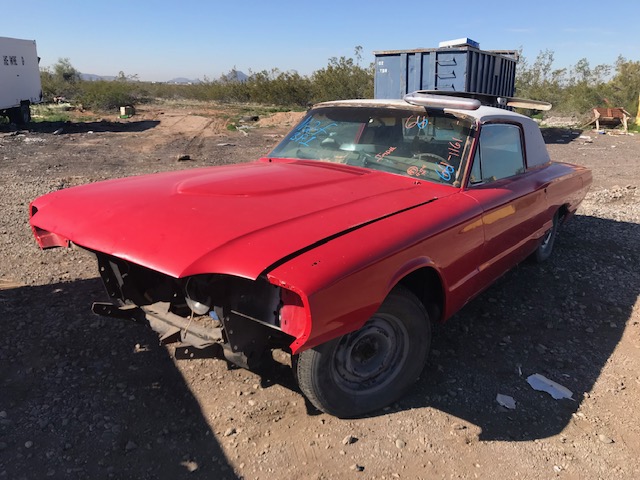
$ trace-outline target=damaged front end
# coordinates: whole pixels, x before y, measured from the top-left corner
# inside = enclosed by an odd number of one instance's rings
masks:
[[[92,311],[99,315],[132,320],[150,327],[160,335],[161,342],[166,344],[178,342],[200,349],[210,351],[212,355],[225,357],[228,361],[245,368],[254,368],[266,352],[276,348],[289,351],[289,346],[296,338],[282,331],[283,314],[302,303],[297,295],[271,283],[261,277],[256,280],[221,274],[206,274],[178,279],[104,253],[94,252],[97,257],[100,275],[112,303],[97,302],[93,304]]]

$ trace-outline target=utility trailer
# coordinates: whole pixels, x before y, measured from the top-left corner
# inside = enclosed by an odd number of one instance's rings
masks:
[[[27,123],[31,120],[30,109],[31,104],[40,103],[42,99],[42,91],[38,59],[35,40],[27,40],[4,37],[0,37],[0,115],[7,116],[12,123],[21,124]]]

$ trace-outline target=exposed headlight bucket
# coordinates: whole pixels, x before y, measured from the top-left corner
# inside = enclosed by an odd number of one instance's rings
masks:
[[[211,308],[211,297],[201,290],[197,281],[192,282],[193,278],[189,278],[185,287],[185,299],[188,306],[195,315],[205,315]]]
[[[186,298],[186,302],[188,306],[194,314],[199,315],[204,315],[210,310],[210,306],[206,304],[199,301],[195,301],[187,296]]]

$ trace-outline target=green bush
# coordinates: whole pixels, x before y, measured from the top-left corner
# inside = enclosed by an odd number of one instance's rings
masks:
[[[581,59],[572,68],[553,69],[554,53],[546,49],[540,53],[533,64],[529,65],[523,56],[516,69],[516,96],[551,102],[554,106],[553,111],[566,114],[583,115],[590,115],[593,108],[607,106],[624,108],[632,115],[637,115],[638,105],[638,96],[640,92],[640,62],[629,61],[620,56],[614,66],[600,64],[592,69],[587,59]],[[612,71],[616,72],[611,76]]]
[[[122,81],[87,81],[81,83],[76,99],[80,103],[86,108],[94,110],[113,110],[125,105],[132,105],[147,102],[148,98],[144,89],[141,84]]]
[[[304,107],[313,102],[351,98],[372,98],[374,91],[374,66],[360,67],[362,47],[355,47],[355,58],[330,58],[327,66],[316,71],[309,77],[301,75],[294,71],[265,70],[251,74],[243,80],[235,68],[217,80],[206,80],[192,85],[174,85],[162,83],[141,82],[121,72],[115,81],[82,81],[78,72],[65,57],[51,68],[43,69],[41,76],[45,99],[62,96],[95,110],[111,110],[123,105],[142,103],[154,98],[245,103],[294,107]],[[640,89],[640,62],[619,57],[614,66],[601,65],[591,68],[586,58],[570,68],[554,69],[554,53],[546,49],[540,53],[531,65],[522,55],[516,70],[516,95],[523,97],[552,102],[555,112],[582,115],[590,114],[592,108],[607,105],[624,108],[633,115],[637,114]]]
[[[339,59],[331,58],[328,66],[313,73],[311,80],[313,87],[313,97],[316,102],[323,101],[354,98],[372,98],[374,89],[373,86],[373,68],[365,69],[354,63],[353,59],[349,58],[341,57]]]

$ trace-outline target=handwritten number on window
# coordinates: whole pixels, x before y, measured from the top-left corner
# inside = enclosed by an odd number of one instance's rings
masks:
[[[426,128],[429,123],[429,118],[426,116],[417,115],[419,116],[412,116],[408,118],[405,122],[405,128],[410,129],[417,126],[420,130]]]
[[[437,173],[442,179],[446,181],[450,181],[452,177],[452,174],[456,173],[455,172],[455,168],[451,165],[445,164],[441,162],[438,166]]]
[[[412,166],[407,169],[407,173],[412,176],[423,176],[426,172],[426,166],[423,165],[423,166],[419,168],[416,166]]]

